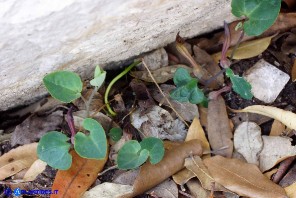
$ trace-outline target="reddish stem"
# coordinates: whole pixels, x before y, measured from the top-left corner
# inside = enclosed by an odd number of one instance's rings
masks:
[[[70,107],[67,113],[66,118],[67,123],[70,129],[71,135],[71,142],[74,146],[74,137],[76,133],[75,129],[74,120],[72,112],[72,107]]]

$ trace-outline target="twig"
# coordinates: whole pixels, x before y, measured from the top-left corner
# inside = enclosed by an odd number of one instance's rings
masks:
[[[97,86],[96,85],[92,92],[89,98],[88,97],[88,101],[85,102],[86,110],[86,117],[89,117],[89,111],[91,102],[96,92],[98,91],[99,87]],[[85,99],[82,100],[85,101]]]
[[[144,65],[153,81],[159,90],[170,106],[170,107],[176,114],[184,123],[188,128],[189,126],[184,119],[175,109],[172,105],[168,98],[166,96],[163,92],[162,90],[156,81],[154,77],[148,67],[144,60],[143,58],[142,61],[143,65]]]
[[[107,172],[111,170],[117,169],[118,167],[119,166],[116,165],[112,166],[99,173],[98,176],[101,176]]]
[[[296,158],[296,156],[292,156],[294,157],[291,157],[287,159],[280,163],[279,169],[277,171],[273,177],[273,179],[272,179],[274,183],[279,183],[281,179],[282,179],[284,175],[287,171],[290,166],[294,161]]]
[[[239,46],[244,36],[244,31],[241,31],[240,37],[239,38],[236,44],[231,53],[230,60],[232,60],[235,52]]]

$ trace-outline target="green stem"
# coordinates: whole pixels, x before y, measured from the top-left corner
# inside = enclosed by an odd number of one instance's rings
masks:
[[[140,63],[142,61],[135,61],[135,62],[131,64],[131,65],[124,69],[124,71],[123,71],[112,80],[108,86],[105,93],[104,97],[104,101],[109,112],[112,116],[116,116],[116,112],[114,112],[110,106],[108,99],[108,96],[111,89],[114,84],[122,77],[126,74],[134,67]]]

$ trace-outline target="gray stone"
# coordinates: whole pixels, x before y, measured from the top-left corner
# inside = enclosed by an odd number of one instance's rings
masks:
[[[261,58],[254,66],[248,70],[246,72],[244,75],[247,81],[251,84],[252,88],[252,92],[254,96],[255,97],[260,100],[266,103],[270,103],[274,102],[277,97],[290,79],[289,75],[276,68],[276,67],[262,59]]]
[[[164,48],[161,48],[147,54],[143,57],[143,61],[145,62],[147,66],[151,71],[156,70],[162,67],[167,66],[168,66],[168,55]],[[146,71],[146,69],[142,63],[137,66],[139,70]]]
[[[231,13],[230,0],[181,0],[177,1],[161,0],[148,1],[144,0],[114,0],[110,1],[104,0],[66,0],[62,1],[58,0],[1,0],[0,5],[0,81],[0,111],[19,105],[27,104],[43,96],[47,93],[41,81],[44,75],[56,70],[70,70],[78,72],[83,77],[88,77],[97,63],[106,68],[117,68],[124,61],[145,52],[165,46],[174,41],[176,35],[179,31],[182,37],[189,38],[222,27],[224,20],[231,22],[234,18]]]

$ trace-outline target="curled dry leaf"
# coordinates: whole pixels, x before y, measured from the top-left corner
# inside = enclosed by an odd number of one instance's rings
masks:
[[[235,112],[246,112],[255,113],[267,116],[275,119],[281,122],[287,126],[289,128],[296,130],[296,114],[290,111],[283,110],[276,107],[267,106],[259,105],[252,105],[254,106],[249,106],[241,110],[232,110]]]
[[[133,186],[133,193],[124,197],[132,197],[141,194],[155,186],[163,181],[183,168],[185,159],[186,158],[191,155],[202,155],[202,148],[201,143],[197,140],[190,140],[192,141],[185,142],[179,146],[177,146],[171,150],[166,152],[163,159],[157,164],[153,165],[148,162],[143,165],[140,169],[140,173],[137,177]]]
[[[291,142],[289,138],[274,136],[262,136],[264,146],[259,156],[260,166],[260,171],[264,171],[268,170],[273,167],[280,162],[289,157],[296,155],[296,147],[291,145]]]
[[[262,174],[258,167],[256,165],[245,163],[240,160],[236,159],[228,159],[221,156],[217,156],[203,160],[208,169],[215,180],[226,188],[236,193],[241,196],[256,198],[260,197],[261,198],[287,198],[286,194],[283,188],[275,184]]]
[[[224,99],[220,96],[218,96],[217,99],[213,99],[209,101],[208,108],[207,120],[208,124],[208,136],[210,144],[211,147],[215,154],[218,154],[227,157],[231,158],[233,151],[233,144],[232,139],[233,135],[231,129],[227,113]]]
[[[0,180],[4,180],[6,178],[15,174],[24,169],[28,168],[38,159],[37,154],[37,147],[38,143],[30,143],[32,144],[27,144],[23,146],[18,147],[9,151],[9,152],[5,154],[0,157]]]
[[[159,69],[151,71],[152,74],[155,79],[156,82],[160,84],[165,82],[171,79],[173,79],[175,71],[178,69],[176,68],[184,68],[188,70],[190,74],[191,72],[192,74],[192,68],[185,65],[171,65],[173,66],[162,67]],[[154,82],[149,74],[150,73],[146,70],[142,71],[136,71],[130,72],[130,75],[134,77],[135,78],[148,82]]]
[[[193,156],[195,157],[187,158],[185,160],[185,165],[187,169],[194,173],[197,178],[198,178],[202,185],[202,187],[208,190],[212,190],[213,188],[213,184],[215,184],[214,191],[222,191],[229,192],[228,190],[214,180],[206,166],[204,164],[202,160],[199,156]]]
[[[108,154],[104,159],[100,160],[88,159],[80,157],[73,149],[70,153],[72,156],[72,164],[69,170],[59,170],[56,175],[52,188],[53,189],[58,190],[58,194],[54,195],[52,193],[51,198],[69,197],[74,198],[80,198],[84,193],[93,183],[96,179],[99,173],[103,168],[108,158]]]
[[[256,123],[252,122],[242,122],[236,129],[234,135],[234,146],[237,151],[246,159],[248,163],[252,163],[258,165],[259,165],[259,159],[258,155],[262,149],[263,147],[263,142],[261,136],[261,130],[259,126]]]
[[[99,197],[101,198],[120,198],[120,197],[130,193],[132,192],[132,186],[128,185],[117,184],[113,183],[106,182],[96,186],[83,194],[82,198],[97,198],[99,194]]]
[[[238,113],[233,117],[231,119],[232,121],[235,127],[236,127],[242,123],[243,122],[249,121],[250,122],[254,122],[258,125],[260,125],[269,121],[273,119],[272,118],[262,115],[254,113]]]
[[[198,114],[198,109],[197,105],[189,103],[190,102],[180,102],[176,100],[171,99],[169,94],[174,88],[175,90],[175,86],[171,85],[163,84],[160,86],[167,99],[168,99],[173,107],[180,115],[185,121],[192,121],[194,117],[198,117],[199,113]],[[158,89],[154,88],[151,93],[152,96],[155,100],[164,105],[170,107],[170,106]]]
[[[24,181],[31,181],[35,180],[38,175],[42,173],[45,169],[47,164],[41,160],[39,159],[37,159],[30,167],[25,174],[23,178]]]
[[[272,125],[271,130],[269,135],[272,136],[280,136],[284,132],[286,128],[284,124],[283,124],[279,121],[278,120],[274,120],[273,124]]]
[[[247,41],[239,45],[239,46],[236,50],[233,56],[233,59],[246,59],[251,58],[257,56],[262,53],[267,49],[271,42],[271,39],[275,36],[271,36],[269,37],[263,38],[250,41]],[[221,52],[218,53],[211,55],[217,64],[221,58]],[[227,52],[227,53],[228,58],[231,54],[233,50],[233,48],[230,48]]]

